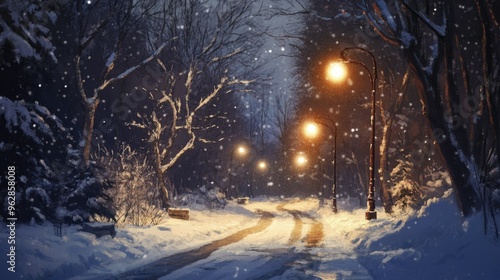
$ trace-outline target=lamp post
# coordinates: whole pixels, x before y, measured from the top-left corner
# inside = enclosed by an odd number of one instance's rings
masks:
[[[375,129],[376,105],[376,92],[377,70],[377,65],[375,57],[371,52],[363,48],[355,47],[350,47],[342,50],[341,57],[344,63],[351,63],[359,65],[366,69],[370,79],[372,89],[371,93],[372,97],[371,116],[371,131],[369,173],[369,184],[367,202],[367,209],[365,213],[366,220],[377,219],[377,213],[375,210],[375,192],[374,188],[375,178]],[[373,67],[371,72],[365,64],[361,62],[349,59],[346,55],[346,53],[351,50],[360,51],[371,56]],[[342,76],[338,66],[332,66],[332,63],[327,70],[327,77],[332,74],[331,80],[335,82],[340,80]]]
[[[255,174],[255,170],[259,170],[260,172],[264,172],[267,170],[268,166],[267,162],[264,160],[259,160],[254,168],[253,167],[252,174],[252,187],[251,189],[252,193],[252,197],[254,196]],[[269,200],[269,187],[267,194]]]
[[[229,188],[231,188],[231,183],[232,173],[231,175],[232,169],[232,164],[235,152],[239,153],[238,154],[238,155],[243,156],[247,153],[247,148],[243,145],[236,145],[232,150],[230,155],[230,159],[228,171],[228,185],[225,192],[226,198],[228,197],[229,193]],[[236,195],[238,195],[238,191],[236,187]]]
[[[298,153],[300,154],[296,155],[295,160],[295,164],[299,167],[304,167],[307,163],[308,162],[307,157],[302,153]]]
[[[332,212],[337,213],[338,211],[336,197],[337,175],[336,169],[337,157],[337,127],[334,123],[334,128],[333,128],[326,124],[318,121],[319,120],[314,120],[314,122],[308,122],[304,128],[304,133],[307,137],[311,138],[315,137],[318,133],[319,129],[316,124],[322,125],[330,129],[334,136],[333,155],[333,175],[332,194],[333,198],[332,199]]]

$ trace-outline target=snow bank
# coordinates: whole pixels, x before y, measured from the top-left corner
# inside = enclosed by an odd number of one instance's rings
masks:
[[[340,231],[351,243],[352,248],[358,256],[358,260],[370,273],[376,279],[497,279],[500,274],[499,258],[500,254],[500,241],[492,236],[483,234],[482,215],[477,215],[464,220],[461,216],[449,190],[444,198],[429,200],[426,206],[420,211],[407,216],[396,215],[394,218],[378,211],[379,220],[363,221],[364,210],[359,210],[334,216],[330,214],[324,216],[330,226]]]
[[[198,247],[212,240],[222,238],[257,222],[258,216],[247,210],[230,204],[226,209],[219,212],[212,212],[205,210],[191,210],[190,221],[169,219],[159,225],[146,227],[126,226],[118,229],[115,238],[108,236],[97,238],[92,234],[79,231],[77,226],[63,228],[63,237],[56,236],[52,225],[19,226],[16,230],[16,272],[12,273],[7,270],[4,265],[0,271],[0,279],[66,279],[86,273],[96,275],[102,273],[118,273],[155,260],[163,256]],[[7,228],[2,224],[0,240],[7,240]],[[6,242],[2,242],[1,251],[6,253]],[[0,261],[6,263],[6,254],[2,254]],[[78,277],[73,279],[82,279]]]

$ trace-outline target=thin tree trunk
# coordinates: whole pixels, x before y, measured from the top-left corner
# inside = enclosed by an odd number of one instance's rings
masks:
[[[99,103],[99,99],[94,99],[90,100],[85,100],[85,120],[83,136],[83,150],[82,154],[83,158],[82,166],[88,169],[90,162],[90,155],[92,142],[92,138],[94,129],[95,117],[96,110]]]
[[[392,211],[393,203],[392,196],[389,185],[390,180],[388,158],[388,148],[390,140],[390,135],[392,123],[392,117],[388,122],[384,122],[383,132],[380,147],[380,162],[381,176],[380,180],[381,182],[380,195],[382,198],[384,209],[386,213],[390,213],[394,212]]]
[[[162,170],[161,157],[160,151],[159,144],[156,140],[153,144],[154,162],[154,167],[155,171],[158,181],[158,185],[161,196],[161,202],[162,208],[168,209],[169,207],[169,194],[165,180],[164,174]]]

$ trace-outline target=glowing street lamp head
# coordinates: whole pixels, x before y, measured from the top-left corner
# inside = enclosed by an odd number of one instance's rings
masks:
[[[238,154],[241,155],[245,155],[247,153],[247,149],[243,146],[239,146],[237,149]]]
[[[304,129],[303,131],[305,136],[309,138],[315,138],[319,133],[319,128],[317,124],[313,122],[308,122],[304,125]]]
[[[326,71],[326,79],[329,81],[337,83],[342,81],[346,78],[347,74],[347,71],[345,67],[344,63],[338,62],[332,62],[328,64]]]
[[[305,155],[301,154],[300,154],[295,157],[295,161],[296,165],[300,167],[306,165],[307,161],[307,159]]]
[[[260,160],[257,165],[258,169],[263,170],[267,169],[267,165],[266,161],[262,160]]]

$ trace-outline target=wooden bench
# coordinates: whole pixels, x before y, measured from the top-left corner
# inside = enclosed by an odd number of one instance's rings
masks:
[[[237,198],[237,203],[240,204],[248,204],[249,202],[249,197],[240,197],[242,198]]]
[[[169,207],[168,212],[169,217],[177,219],[189,220],[189,209],[174,208],[170,208]]]
[[[115,223],[106,223],[94,222],[92,223],[84,223],[81,225],[82,227],[81,231],[88,232],[94,234],[97,238],[101,237],[105,235],[109,235],[113,237],[116,235]]]

